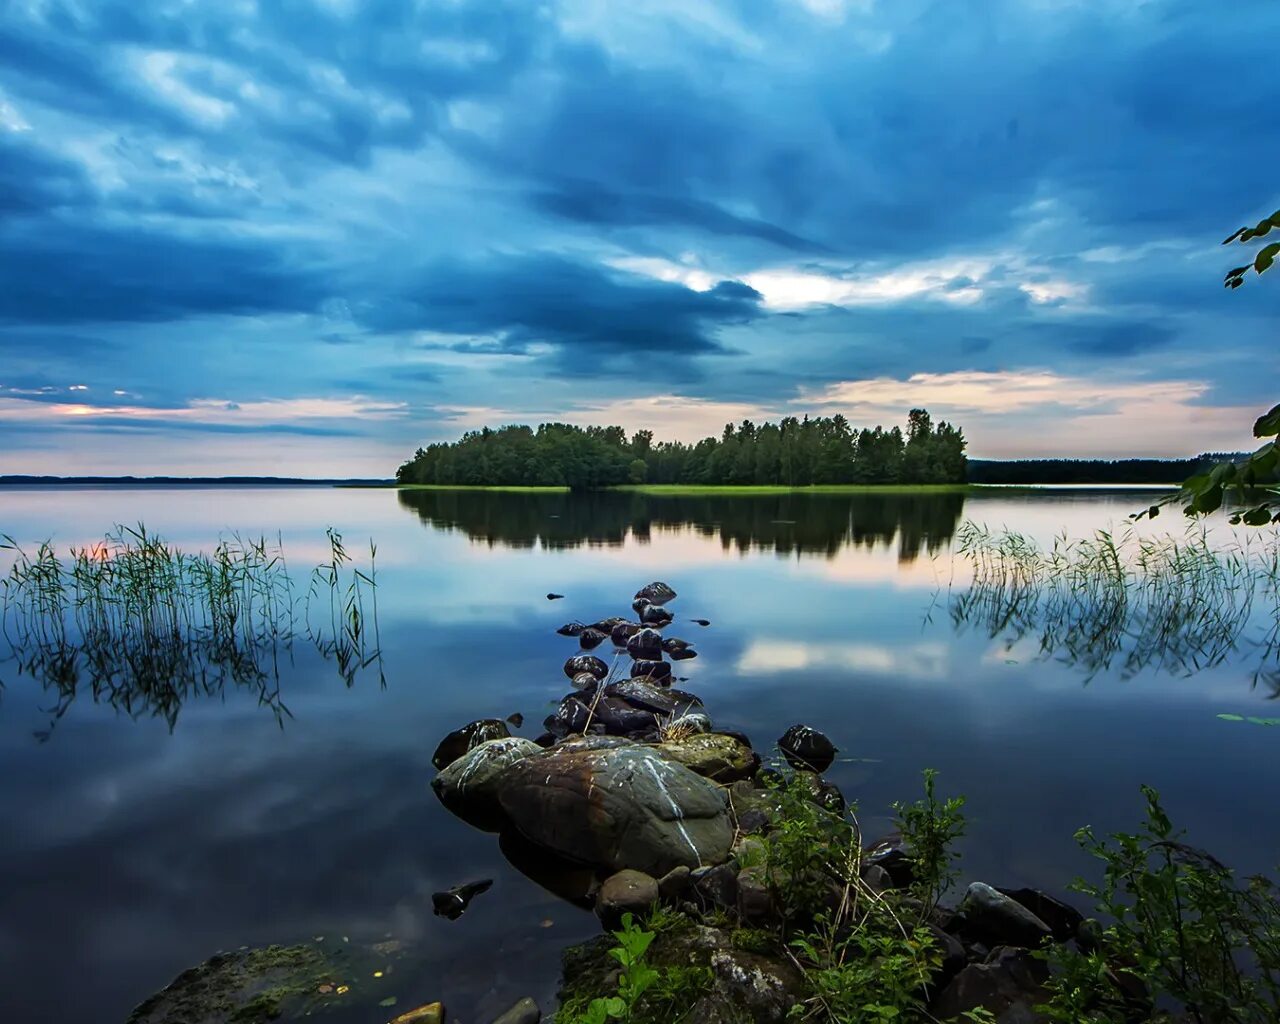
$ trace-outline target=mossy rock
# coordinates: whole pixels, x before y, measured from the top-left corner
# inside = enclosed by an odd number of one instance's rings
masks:
[[[165,988],[143,1002],[131,1014],[126,1024],[266,1024],[312,1017],[332,1007],[347,1005],[355,998],[356,978],[370,974],[353,967],[345,950],[325,950],[320,943],[288,946],[273,946],[217,953],[199,966],[184,971]]]

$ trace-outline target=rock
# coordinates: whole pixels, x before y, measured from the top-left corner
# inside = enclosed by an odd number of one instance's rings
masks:
[[[711,624],[709,620],[704,619],[700,618],[695,618],[690,620],[692,622],[698,625],[703,627],[707,627]]]
[[[490,1024],[539,1024],[542,1018],[541,1010],[536,1002],[530,997],[524,997],[505,1012],[493,1020]]]
[[[514,869],[554,896],[582,909],[590,910],[593,906],[600,881],[594,868],[569,860],[529,841],[514,828],[508,827],[499,834],[498,845],[503,856]]]
[[[685,895],[691,886],[691,869],[685,865],[679,865],[673,868],[659,879],[657,884],[660,898],[664,903],[674,903]]]
[[[740,871],[737,877],[737,913],[743,924],[750,926],[758,926],[768,923],[776,916],[776,910],[763,866],[751,866]]]
[[[672,621],[673,617],[672,613],[659,605],[647,604],[638,612],[642,624],[661,627]]]
[[[541,748],[548,748],[554,745],[558,738],[553,734],[549,732],[545,732],[534,738],[533,742]]]
[[[704,909],[720,908],[725,909],[737,909],[737,873],[729,864],[721,864],[712,867],[700,868],[692,871],[691,875],[695,897]]]
[[[644,600],[654,605],[662,605],[676,598],[677,594],[670,586],[663,582],[653,582],[641,588],[635,595],[635,600]]]
[[[985,963],[968,965],[943,989],[930,1008],[932,1014],[939,1019],[952,1020],[971,1010],[984,1008],[993,1014],[998,1024],[1040,1024],[1049,1020],[1034,1009],[1048,997],[1043,986],[1048,976],[1047,964],[1033,957],[1027,949],[1000,947],[995,949]]]
[[[491,888],[493,883],[492,879],[485,879],[455,887],[449,890],[432,894],[433,911],[436,916],[443,916],[450,920],[455,920],[462,915],[474,898]]]
[[[688,735],[712,732],[712,724],[710,718],[705,713],[685,713],[672,722],[670,726]]]
[[[446,1017],[445,1006],[439,1002],[434,1002],[417,1008],[394,1018],[389,1024],[444,1024]]]
[[[632,636],[641,631],[643,627],[637,623],[624,621],[613,627],[610,633],[612,642],[615,646],[625,648]]]
[[[701,700],[695,695],[681,690],[658,687],[641,678],[633,678],[628,680],[609,685],[604,691],[606,695],[622,699],[634,707],[661,715],[679,717],[695,706],[701,706]]]
[[[712,992],[699,1000],[689,1018],[707,1024],[726,1024],[744,1021],[754,1024],[780,1024],[791,1019],[790,1010],[798,1003],[805,984],[793,966],[784,961],[732,948],[712,951],[710,961],[715,980]]]
[[[645,660],[637,660],[632,663],[630,675],[634,679],[665,680],[669,682],[671,674],[671,667],[669,663],[663,661]]]
[[[574,621],[563,625],[556,630],[558,634],[569,637],[578,637],[587,627],[582,622]]]
[[[617,626],[627,624],[628,620],[624,617],[620,616],[612,616],[599,620],[592,624],[592,628],[607,635],[611,634],[613,629]]]
[[[1050,927],[1019,903],[983,882],[974,882],[968,888],[958,910],[955,926],[965,934],[993,947],[1004,945],[1034,948],[1051,935]]]
[[[685,648],[673,650],[669,655],[673,661],[680,661],[692,659],[698,657],[698,652],[691,648]]]
[[[861,872],[861,879],[873,892],[882,893],[894,888],[893,879],[887,870],[880,865],[872,863],[865,866]]]
[[[880,866],[890,874],[895,888],[905,888],[914,881],[913,858],[909,845],[900,833],[892,832],[866,848],[865,858],[868,863]]]
[[[1076,936],[1085,919],[1082,913],[1071,906],[1038,890],[1027,888],[1012,889],[996,887],[996,891],[1016,901],[1050,927],[1054,940],[1062,943],[1068,941]]]
[[[580,690],[593,689],[600,680],[590,672],[580,672],[571,677],[571,685]]]
[[[561,599],[563,599],[565,595],[560,594],[552,592],[553,593],[547,593],[546,596],[547,600],[551,601]]]
[[[628,639],[626,646],[627,651],[635,660],[662,660],[662,636],[656,629],[642,628]]]
[[[703,777],[725,784],[752,777],[759,767],[760,759],[756,753],[732,737],[715,733],[703,733],[663,742],[660,749],[664,755],[677,761]]]
[[[519,728],[523,725],[524,719],[523,715],[518,712],[507,716],[506,720],[509,725]]]
[[[688,649],[691,645],[682,639],[674,637],[663,637],[661,646],[664,652],[671,654],[676,651]]]
[[[609,673],[608,665],[598,657],[591,655],[579,654],[568,659],[564,666],[564,673],[570,679],[582,672],[589,673],[597,679],[605,679]]]
[[[965,948],[960,941],[933,923],[925,923],[936,945],[942,952],[942,963],[932,980],[932,989],[936,992],[941,991],[968,964]]]
[[[613,736],[644,736],[656,728],[659,716],[651,711],[635,707],[630,703],[620,698],[612,696],[604,696],[594,701],[593,725],[595,721],[603,725],[606,733]]]
[[[501,778],[509,766],[522,758],[541,753],[543,749],[531,741],[517,736],[485,741],[451,763],[432,780],[432,788],[443,804],[453,809],[477,811],[499,811],[498,790]]]
[[[807,770],[796,770],[788,782],[788,786],[801,789],[809,800],[830,813],[838,815],[843,814],[847,805],[842,793],[836,785]]]
[[[586,650],[592,650],[599,646],[608,638],[606,634],[594,628],[587,628],[578,637],[581,649]]]
[[[617,870],[632,868],[658,877],[682,863],[692,868],[724,861],[734,836],[724,793],[713,784],[651,749],[635,746],[594,749],[574,748],[567,744],[512,764],[500,789],[500,804],[515,825],[528,839],[571,858]]]
[[[607,929],[614,929],[620,926],[623,914],[630,913],[638,917],[646,913],[659,900],[659,884],[652,876],[636,870],[625,869],[612,875],[603,882],[596,896],[595,912]]]
[[[591,720],[591,711],[587,704],[576,695],[569,695],[562,700],[555,713],[544,720],[544,726],[548,732],[560,739],[583,732]]]
[[[808,770],[820,774],[828,769],[834,760],[837,749],[825,735],[805,725],[795,725],[788,729],[776,743],[790,764],[795,768]]]
[[[487,741],[508,737],[510,733],[505,722],[495,719],[476,720],[445,736],[437,747],[432,759],[433,765],[438,769],[443,769],[473,748]]]

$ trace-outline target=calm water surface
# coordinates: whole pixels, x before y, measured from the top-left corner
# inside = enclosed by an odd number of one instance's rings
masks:
[[[595,920],[511,868],[494,839],[450,816],[432,796],[430,756],[442,734],[474,718],[524,713],[529,737],[567,688],[559,666],[576,645],[553,632],[565,620],[627,613],[630,594],[650,579],[668,580],[680,593],[670,633],[696,642],[701,657],[678,665],[719,725],[745,730],[762,750],[795,721],[824,728],[847,756],[828,773],[859,806],[867,830],[886,825],[889,802],[915,796],[921,767],[938,767],[945,790],[968,793],[971,831],[963,846],[966,876],[1058,890],[1089,866],[1070,837],[1084,823],[1105,831],[1137,824],[1141,781],[1159,787],[1171,812],[1222,858],[1246,871],[1270,870],[1280,857],[1280,730],[1221,722],[1216,714],[1276,715],[1244,659],[1191,676],[1084,677],[1080,669],[952,627],[937,595],[952,577],[951,540],[962,518],[1051,538],[1120,522],[1145,496],[1070,492],[1036,495],[698,499],[301,489],[0,489],[0,530],[24,542],[84,543],[137,519],[187,548],[209,547],[222,532],[281,534],[296,574],[325,557],[324,527],[337,526],[351,543],[377,539],[384,687],[367,672],[350,685],[304,644],[282,668],[283,729],[253,691],[234,687],[185,703],[174,723],[96,703],[87,687],[50,731],[52,699],[37,682],[0,663],[0,1020],[70,1024],[122,1021],[137,1002],[216,950],[344,936],[354,943],[399,939],[413,952],[385,982],[401,1009],[442,997],[458,1021],[486,1020],[526,993],[551,1006],[561,946],[595,933]],[[430,893],[481,876],[497,882],[458,922],[431,916]],[[333,1021],[382,1019],[366,1007]]]

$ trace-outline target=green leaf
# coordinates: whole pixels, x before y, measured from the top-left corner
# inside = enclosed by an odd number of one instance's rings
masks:
[[[1254,437],[1267,437],[1280,435],[1280,403],[1258,418],[1254,425]]]
[[[1254,268],[1259,275],[1269,269],[1272,265],[1277,255],[1280,254],[1280,243],[1273,243],[1260,250],[1255,259],[1254,264]]]

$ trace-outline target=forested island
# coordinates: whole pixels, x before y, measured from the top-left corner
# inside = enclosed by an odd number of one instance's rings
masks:
[[[966,481],[965,440],[961,429],[943,421],[935,424],[926,409],[911,410],[906,431],[896,426],[855,429],[844,416],[785,418],[777,423],[726,425],[720,437],[707,437],[692,445],[676,441],[655,443],[652,430],[639,430],[629,438],[621,426],[577,426],[566,424],[514,425],[468,432],[456,443],[435,443],[419,451],[396,472],[398,483],[470,486],[563,486],[586,489],[632,484],[812,486],[827,484],[960,484]]]

